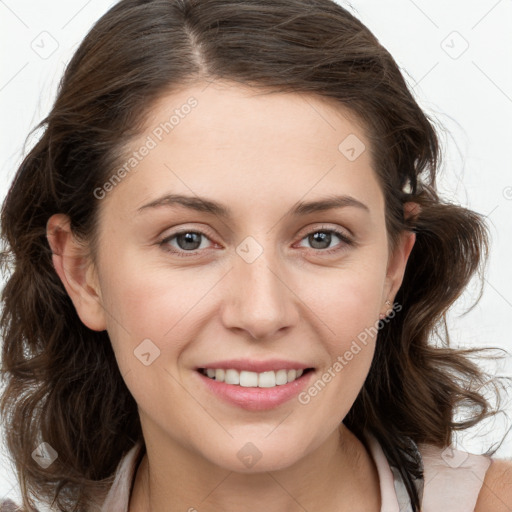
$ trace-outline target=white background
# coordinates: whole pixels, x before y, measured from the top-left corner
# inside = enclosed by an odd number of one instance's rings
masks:
[[[512,232],[512,63],[512,0],[451,1],[439,0],[358,0],[351,3],[340,2],[360,18],[392,54],[402,69],[421,106],[442,125],[441,140],[446,150],[440,187],[443,196],[486,215],[492,231],[491,255],[485,278],[484,294],[478,305],[465,316],[460,316],[475,296],[476,284],[457,302],[450,316],[452,344],[468,346],[498,346],[512,350],[512,341],[508,321],[512,316],[512,270],[511,266]],[[44,0],[0,0],[0,30],[2,61],[0,80],[0,102],[2,113],[0,144],[0,191],[2,200],[21,160],[24,140],[28,133],[49,111],[64,67],[93,23],[115,3],[110,0]],[[457,440],[465,450],[480,453],[502,437],[503,431],[498,422],[483,437],[463,436]],[[0,461],[0,499],[5,496],[17,499],[15,480],[6,461]],[[496,455],[512,458],[512,434]],[[512,375],[511,358],[493,369],[503,375]],[[34,144],[33,140],[28,142],[27,151]],[[5,449],[0,454],[5,460]]]

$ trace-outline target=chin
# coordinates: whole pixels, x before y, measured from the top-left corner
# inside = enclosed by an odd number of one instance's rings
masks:
[[[243,442],[233,442],[220,453],[211,453],[203,455],[216,465],[230,471],[245,474],[259,473],[271,471],[276,471],[288,468],[294,464],[299,460],[297,448],[297,444],[288,437],[285,445],[283,440],[276,438],[273,443],[263,439]]]

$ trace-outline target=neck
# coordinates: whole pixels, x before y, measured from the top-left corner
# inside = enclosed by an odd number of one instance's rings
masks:
[[[293,465],[284,469],[255,473],[236,473],[207,462],[200,465],[194,456],[188,464],[179,451],[171,457],[162,456],[163,450],[153,450],[151,445],[147,446],[147,451],[138,468],[130,501],[129,512],[156,512],[191,511],[212,512],[220,510],[236,510],[240,512],[255,512],[264,509],[269,512],[290,512],[298,510],[321,510],[325,512],[372,511],[378,512],[380,508],[380,491],[377,471],[374,462],[363,444],[342,424],[321,446]]]

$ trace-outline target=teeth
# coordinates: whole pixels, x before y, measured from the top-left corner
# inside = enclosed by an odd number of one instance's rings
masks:
[[[230,369],[226,370],[225,375],[224,382],[225,382],[229,384],[240,384],[240,373],[233,369]],[[216,380],[220,380],[218,379],[216,378]]]
[[[283,369],[276,371],[268,371],[259,373],[248,371],[238,371],[234,369],[213,369],[209,368],[200,372],[217,381],[233,385],[238,385],[244,387],[263,387],[268,388],[286,384],[295,380],[300,377],[303,373],[302,369],[297,370],[293,369],[289,370]]]

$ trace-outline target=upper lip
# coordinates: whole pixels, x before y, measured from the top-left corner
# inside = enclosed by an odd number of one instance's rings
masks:
[[[312,366],[298,362],[280,359],[272,359],[261,361],[246,359],[232,359],[228,360],[225,360],[206,363],[197,367],[196,369],[204,368],[217,369],[234,369],[238,371],[250,371],[259,373],[269,371],[276,371],[282,369],[303,369],[312,368]]]

